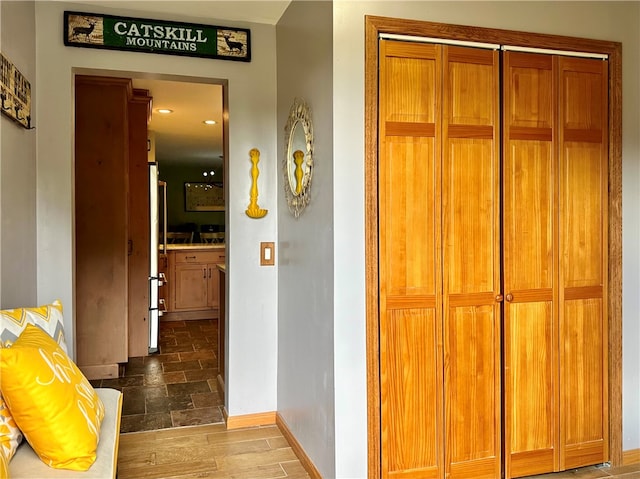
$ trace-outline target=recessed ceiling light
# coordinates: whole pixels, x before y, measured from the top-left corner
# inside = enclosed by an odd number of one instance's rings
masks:
[[[215,125],[216,123],[216,121],[214,120],[205,120],[202,122],[208,125]]]
[[[173,113],[173,110],[169,109],[161,109],[163,108],[155,110],[159,113],[164,114],[169,114]]]

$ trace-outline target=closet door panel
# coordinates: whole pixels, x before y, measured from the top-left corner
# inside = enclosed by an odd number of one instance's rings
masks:
[[[446,372],[445,387],[445,399],[447,419],[447,459],[450,469],[450,477],[495,477],[496,467],[495,460],[500,432],[495,426],[496,404],[500,404],[500,399],[496,395],[495,383],[500,381],[495,371],[496,343],[494,319],[496,314],[493,297],[488,297],[485,305],[467,306],[463,300],[450,300],[445,330],[446,342],[445,365]],[[479,298],[472,302],[479,303]]]
[[[511,324],[506,337],[510,347],[510,361],[507,371],[509,382],[510,402],[510,414],[507,419],[510,429],[509,449],[512,454],[512,477],[530,474],[529,468],[534,469],[541,467],[540,460],[553,467],[553,454],[555,446],[556,434],[553,398],[555,372],[552,367],[554,355],[551,302],[536,301],[512,304],[509,312]]]
[[[382,433],[383,439],[383,463],[384,477],[400,477],[404,478],[423,477],[439,478],[439,424],[434,419],[437,415],[440,386],[439,379],[432,366],[438,363],[436,345],[432,339],[436,334],[437,328],[434,308],[425,307],[408,309],[395,307],[387,309],[381,325],[385,332],[384,339],[381,343],[381,359],[384,371],[382,375],[382,412],[384,420]]]
[[[607,343],[608,331],[606,303],[603,299],[603,291],[607,291],[607,251],[606,242],[607,220],[607,97],[607,62],[600,60],[569,58],[560,58],[559,63],[559,115],[560,121],[559,136],[560,188],[559,192],[560,218],[560,249],[563,253],[559,266],[560,289],[560,372],[561,384],[560,405],[561,467],[564,469],[608,461],[608,379],[607,375],[608,355]]]
[[[449,139],[447,151],[449,157],[444,160],[443,192],[446,195],[443,199],[445,239],[445,280],[448,294],[473,293],[490,293],[494,291],[494,276],[500,273],[495,262],[500,253],[496,248],[496,233],[491,226],[498,220],[494,208],[499,200],[498,194],[493,190],[494,176],[498,175],[494,165],[492,140],[459,139]]]
[[[557,282],[557,209],[555,205],[557,176],[556,151],[552,133],[555,123],[554,60],[548,55],[506,52],[504,56],[504,126],[503,195],[504,289],[506,301],[504,306],[505,462],[507,477],[517,477],[553,471],[558,469],[558,384]]]
[[[564,317],[570,319],[562,323],[561,333],[563,338],[563,365],[561,375],[563,391],[561,406],[565,419],[563,424],[564,440],[564,469],[602,462],[606,452],[604,439],[606,423],[604,417],[606,368],[602,358],[605,339],[602,317],[602,299],[578,299],[565,302]]]
[[[382,40],[380,45],[383,50],[380,75],[381,81],[381,94],[384,87],[384,98],[381,98],[381,118],[385,123],[392,122],[399,122],[409,126],[429,124],[432,128],[439,113],[440,100],[436,97],[440,95],[439,67],[440,47],[435,45],[387,41]]]
[[[504,110],[505,126],[509,125],[512,135],[517,128],[544,129],[551,130],[555,124],[554,117],[555,106],[553,83],[554,83],[553,56],[529,53],[516,53],[507,51],[504,55],[504,91],[510,94],[505,100]],[[542,136],[539,131],[537,136]]]
[[[496,299],[500,289],[500,224],[498,140],[499,136],[498,105],[498,54],[493,51],[455,47],[443,47],[443,75],[442,180],[444,344],[445,364],[444,391],[445,398],[446,466],[449,478],[491,478],[500,476],[500,309]]]
[[[563,156],[562,187],[564,212],[563,225],[563,287],[568,288],[580,288],[602,285],[604,275],[602,257],[604,235],[602,224],[604,208],[602,194],[603,182],[606,177],[606,169],[603,169],[600,145],[595,143],[566,142]]]
[[[386,289],[389,296],[405,296],[426,295],[435,303],[436,285],[435,271],[436,265],[436,239],[433,233],[436,226],[435,189],[434,138],[388,137],[386,144],[386,157],[393,160],[385,164],[383,191],[386,206],[384,222],[386,255]]]
[[[443,448],[442,407],[441,284],[440,233],[440,154],[439,139],[435,134],[440,112],[439,47],[432,45],[414,45],[403,42],[381,41],[379,198],[380,278],[380,359],[381,381],[382,477],[423,478],[442,478]]]
[[[513,293],[516,298],[518,293],[532,290],[539,291],[544,296],[551,292],[554,282],[553,252],[554,240],[554,190],[553,182],[554,174],[552,145],[550,141],[532,141],[510,140],[508,154],[504,162],[504,225],[503,229],[505,248],[504,274],[505,292]]]

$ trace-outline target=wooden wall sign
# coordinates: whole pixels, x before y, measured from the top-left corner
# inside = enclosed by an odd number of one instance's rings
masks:
[[[144,19],[96,14],[64,11],[64,45],[69,46],[121,50],[198,57],[249,62],[251,58],[250,51],[250,30],[248,29]]]
[[[31,130],[31,88],[30,83],[5,55],[0,54],[0,91],[1,109],[2,113],[26,128]]]

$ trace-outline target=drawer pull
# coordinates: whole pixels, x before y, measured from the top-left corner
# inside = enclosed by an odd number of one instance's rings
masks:
[[[185,256],[185,259],[196,259],[196,258],[195,254],[194,256]]]

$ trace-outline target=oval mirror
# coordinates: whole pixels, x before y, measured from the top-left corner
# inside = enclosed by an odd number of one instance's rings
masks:
[[[302,99],[296,98],[291,108],[285,130],[285,134],[283,166],[285,196],[290,210],[295,217],[299,216],[310,200],[310,188],[313,169],[313,133],[309,107]]]

